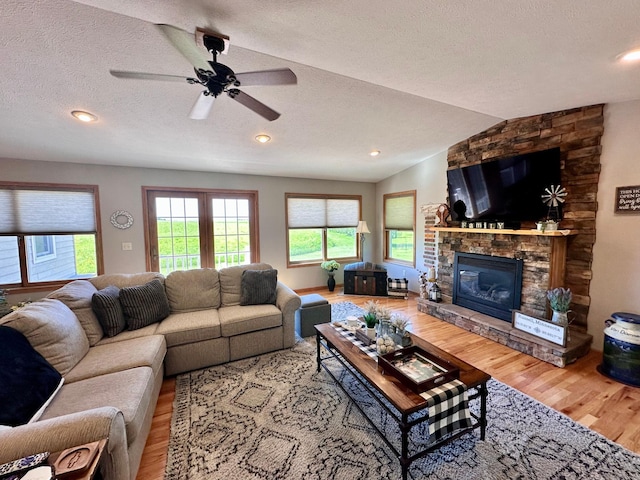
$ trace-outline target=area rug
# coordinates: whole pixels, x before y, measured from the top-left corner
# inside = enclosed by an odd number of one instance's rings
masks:
[[[361,308],[351,302],[344,301],[346,302],[332,303],[331,306],[331,314],[332,322],[336,322],[345,320],[349,316],[359,316],[363,315],[365,311]]]
[[[401,470],[396,458],[325,371],[316,372],[315,349],[312,341],[300,341],[293,348],[185,374],[178,376],[165,479],[273,480],[278,479],[347,480],[365,478],[398,480]],[[640,478],[640,457],[504,384],[492,379],[489,383],[488,426],[485,442],[480,440],[478,432],[467,434],[412,464],[410,475],[412,479],[527,480]],[[383,412],[344,371],[341,377],[367,413],[388,434],[394,427]],[[419,442],[422,434],[417,430],[413,439]],[[340,375],[339,366],[333,365],[331,370]],[[472,401],[472,411],[479,407]]]

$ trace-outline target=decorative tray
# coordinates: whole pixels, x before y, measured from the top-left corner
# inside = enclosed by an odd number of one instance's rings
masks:
[[[440,385],[459,378],[459,368],[448,362],[414,345],[406,348],[400,349],[390,353],[378,356],[378,364],[384,373],[388,373],[396,377],[404,384],[416,392],[420,393]]]
[[[56,476],[62,476],[73,473],[86,471],[85,470],[90,466],[96,455],[99,449],[100,440],[99,441],[76,447],[70,448],[61,452],[54,465]]]

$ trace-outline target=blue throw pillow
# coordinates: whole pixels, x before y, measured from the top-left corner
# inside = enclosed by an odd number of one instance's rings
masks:
[[[12,328],[0,325],[0,391],[0,425],[16,426],[28,423],[50,399],[60,386],[62,378],[59,372],[50,365],[31,345],[23,334]]]

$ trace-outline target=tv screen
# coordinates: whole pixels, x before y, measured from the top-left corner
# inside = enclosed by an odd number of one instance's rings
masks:
[[[447,171],[449,197],[453,221],[472,220],[503,221],[507,222],[536,221],[546,218],[549,212],[549,207],[543,203],[541,196],[549,186],[560,184],[560,148],[551,149],[504,158],[475,165]]]

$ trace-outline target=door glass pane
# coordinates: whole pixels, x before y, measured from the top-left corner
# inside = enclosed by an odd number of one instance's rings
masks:
[[[158,260],[160,272],[166,275],[175,270],[184,270],[201,267],[200,250],[198,202],[196,198],[165,197],[157,197],[156,202],[156,218],[158,242]]]
[[[323,229],[318,228],[316,229],[289,229],[289,253],[291,262],[323,261],[322,248],[322,239]]]
[[[251,262],[251,245],[249,231],[249,201],[245,199],[212,199],[214,255],[216,269],[230,266],[247,264]]]
[[[90,234],[82,235],[64,235],[26,236],[25,241],[27,253],[27,277],[29,282],[38,282],[74,279],[92,277],[97,274],[97,261],[95,235]]]
[[[357,253],[356,230],[353,226],[348,228],[327,228],[327,259],[346,258],[356,257]]]

